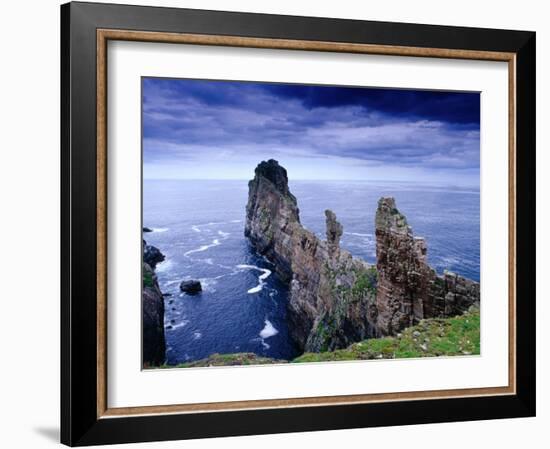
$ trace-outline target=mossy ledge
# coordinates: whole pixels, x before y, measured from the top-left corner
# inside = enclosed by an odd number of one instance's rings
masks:
[[[374,338],[355,343],[346,348],[329,352],[306,353],[294,359],[292,363],[379,359],[391,359],[470,355],[480,355],[480,318],[479,309],[475,308],[460,316],[449,318],[435,318],[422,320],[417,325],[407,328],[400,333],[393,337]]]
[[[323,352],[305,353],[289,362],[294,363],[344,361],[382,359],[395,359],[469,355],[480,355],[480,314],[478,308],[473,307],[462,315],[449,318],[435,318],[423,320],[393,337],[371,338],[351,345],[344,349]],[[258,356],[252,353],[235,353],[231,354],[214,354],[205,359],[176,365],[164,365],[160,368],[187,368],[217,366],[255,365],[289,363],[285,360],[280,360]]]

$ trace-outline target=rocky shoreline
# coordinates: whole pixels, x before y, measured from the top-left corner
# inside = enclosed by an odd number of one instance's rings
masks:
[[[145,367],[162,365],[165,361],[166,345],[164,329],[164,298],[159,286],[155,270],[156,265],[166,258],[155,246],[148,245],[144,239],[143,241],[142,283],[143,281],[142,296],[142,362]]]
[[[448,271],[440,276],[427,262],[427,245],[424,239],[414,236],[405,216],[398,211],[394,198],[380,198],[375,217],[376,251],[377,265],[369,264],[340,247],[343,227],[332,210],[325,210],[326,235],[324,240],[302,226],[297,198],[289,191],[287,171],[274,160],[262,161],[256,168],[254,178],[250,181],[244,233],[254,250],[271,262],[279,278],[289,286],[288,321],[290,335],[302,355],[293,361],[337,360],[341,357],[380,358],[376,351],[369,349],[376,356],[367,357],[365,352],[357,351],[357,344],[378,340],[367,347],[383,344],[384,338],[397,339],[422,323],[465,316],[480,308],[480,284]],[[165,366],[164,299],[155,274],[156,265],[166,259],[161,251],[143,240],[143,367]],[[180,365],[185,367],[274,363],[285,362],[247,353],[214,354],[206,359]],[[182,281],[180,290],[189,295],[199,294],[202,289],[199,281]],[[440,355],[423,350],[421,345],[419,352],[410,352],[415,356]],[[394,345],[393,355],[406,354]],[[318,357],[310,354],[326,354]],[[476,319],[479,326],[479,311]],[[479,348],[479,327],[477,338]]]
[[[164,365],[160,368],[187,368],[221,366],[259,365],[274,364],[370,360],[450,356],[471,356],[480,354],[479,309],[473,307],[468,311],[458,317],[426,319],[394,336],[369,339],[354,343],[343,349],[321,352],[307,352],[291,360],[285,360],[263,357],[249,353],[214,354],[209,357],[191,362],[182,363],[174,366]]]

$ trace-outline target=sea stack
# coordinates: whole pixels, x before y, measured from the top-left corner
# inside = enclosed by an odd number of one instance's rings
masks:
[[[275,270],[283,281],[288,282],[290,287],[289,312],[289,327],[291,335],[300,350],[316,352],[341,348],[373,334],[372,326],[369,322],[369,308],[375,305],[376,269],[359,259],[354,259],[349,252],[343,250],[338,246],[343,229],[332,211],[325,211],[328,241],[322,240],[301,225],[297,200],[289,190],[287,172],[274,159],[258,164],[254,178],[249,183],[249,195],[246,210],[245,234],[257,252],[265,256],[274,264]]]
[[[326,241],[301,226],[297,201],[289,190],[287,172],[276,160],[260,162],[255,171],[255,176],[249,183],[249,192],[246,214],[245,234],[256,251],[269,259],[281,279],[289,284],[290,292],[288,308],[290,334],[300,350],[311,352],[329,351],[346,347],[352,343],[366,338],[393,335],[425,318],[446,317],[461,314],[473,306],[479,306],[479,283],[448,272],[440,276],[427,264],[427,248],[425,240],[414,236],[405,216],[399,212],[393,198],[380,198],[375,219],[377,265],[370,265],[340,247],[343,228],[333,211],[325,210],[326,230]]]
[[[423,238],[415,237],[404,215],[398,211],[394,198],[379,199],[375,218],[378,283],[377,287],[376,306],[378,317],[376,323],[377,332],[381,335],[393,335],[425,318],[444,317],[461,314],[471,306],[479,306],[479,283],[467,279],[447,271],[440,277],[427,263],[427,245]]]

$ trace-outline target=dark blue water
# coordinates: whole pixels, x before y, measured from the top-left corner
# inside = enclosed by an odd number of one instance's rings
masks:
[[[166,254],[166,261],[156,266],[161,290],[173,295],[165,299],[166,311],[165,317],[167,346],[167,362],[171,364],[200,359],[214,353],[251,352],[270,357],[288,359],[297,355],[288,335],[286,312],[288,292],[273,273],[271,264],[253,252],[243,234],[245,210],[248,190],[247,181],[144,181],[143,198],[143,223],[156,231],[145,235],[145,239]],[[341,245],[355,255],[375,264],[374,216],[379,196],[394,196],[401,212],[405,214],[416,235],[427,239],[429,263],[440,272],[447,269],[479,281],[479,240],[480,236],[479,191],[408,184],[305,182],[291,182],[290,188],[297,198],[303,225],[324,238],[324,209],[333,209],[344,228]],[[203,286],[202,294],[191,296],[179,293],[179,283],[186,279],[199,279]]]

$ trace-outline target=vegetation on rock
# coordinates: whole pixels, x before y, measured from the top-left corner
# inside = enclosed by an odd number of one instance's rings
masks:
[[[352,360],[410,358],[464,355],[480,355],[480,318],[479,309],[473,308],[460,316],[449,318],[435,318],[422,320],[419,324],[406,329],[401,333],[394,337],[374,338],[355,343],[346,348],[329,352],[306,353],[291,361],[295,363]]]
[[[381,359],[416,358],[467,355],[480,355],[480,317],[479,308],[473,308],[459,316],[448,318],[435,318],[422,320],[419,324],[406,329],[395,337],[373,338],[355,343],[344,349],[312,353],[308,352],[290,361],[290,363],[323,362]],[[186,368],[220,366],[255,365],[289,363],[285,360],[280,360],[264,357],[251,353],[233,353],[231,354],[214,354],[207,358],[191,362],[174,365],[162,365],[161,368]]]
[[[144,270],[143,273],[143,286],[144,288],[148,287],[150,288],[154,287],[154,283],[153,274],[151,271]]]
[[[254,365],[282,363],[289,363],[285,360],[280,360],[259,356],[253,353],[240,353],[220,354],[216,353],[207,358],[191,362],[184,363],[176,365],[164,365],[160,368],[189,368],[200,367],[223,366]]]

